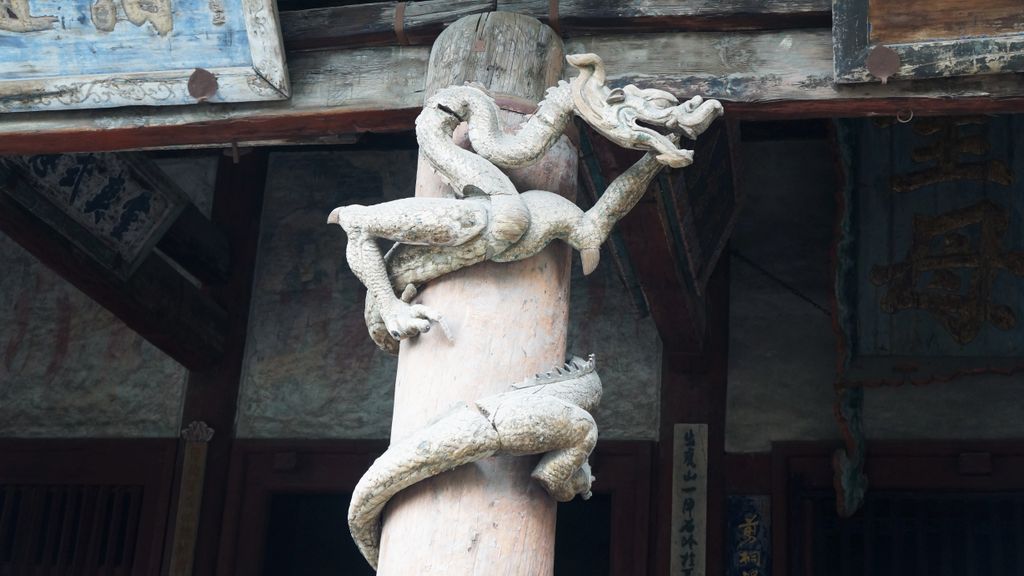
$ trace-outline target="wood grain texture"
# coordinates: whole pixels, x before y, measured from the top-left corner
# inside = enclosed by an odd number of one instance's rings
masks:
[[[968,3],[957,0],[868,0],[868,13],[871,24],[869,34],[870,42],[887,44],[931,40],[949,40],[967,37],[992,36],[1024,33],[1024,11],[1019,0],[990,0]]]
[[[973,4],[963,9],[946,0],[925,5],[917,2],[906,3],[895,9],[890,4],[860,0],[847,2],[835,0],[833,6],[833,26],[835,78],[838,83],[851,84],[882,81],[867,69],[867,58],[884,42],[874,36],[875,19],[879,20],[883,36],[889,43],[886,47],[896,52],[899,62],[894,79],[902,80],[995,74],[1024,71],[1024,33],[1018,29],[1024,22],[1018,6],[1004,6],[1001,0],[986,3],[981,12],[976,12]]]
[[[550,25],[556,25],[562,35],[569,36],[614,32],[641,33],[661,31],[746,30],[828,26],[831,9],[828,0],[792,0],[769,2],[750,0],[675,2],[668,0],[561,0],[553,16],[549,0],[425,0],[405,4],[404,11],[397,10],[399,2],[384,2],[281,12],[281,17],[285,46],[291,50],[408,44],[429,45],[446,26],[464,16],[494,11],[512,12],[532,16]]]
[[[465,16],[493,11],[494,3],[489,0],[426,0],[406,3],[402,12],[397,11],[398,2],[382,2],[281,12],[282,32],[287,50],[302,50],[327,48],[399,45],[403,43],[396,32],[399,19],[407,44],[429,46],[446,26]]]
[[[0,120],[0,154],[29,153],[33,151],[83,151],[173,147],[179,145],[225,144],[273,140],[286,141],[303,140],[316,133],[319,137],[375,131],[409,130],[422,104],[422,92],[429,50],[421,47],[407,48],[392,47],[292,55],[288,63],[294,92],[288,101],[260,104],[199,105],[187,107],[137,108],[99,112],[70,112],[3,114]]]
[[[190,373],[181,414],[181,424],[183,428],[193,421],[202,421],[217,432],[207,445],[208,454],[202,490],[202,507],[199,514],[193,567],[195,576],[207,576],[216,573],[224,503],[228,489],[228,468],[234,436],[238,397],[250,307],[250,301],[263,195],[269,154],[264,150],[255,150],[240,157],[237,164],[229,156],[222,156],[218,166],[212,216],[212,222],[226,234],[231,248],[232,269],[228,282],[210,288],[209,293],[224,305],[227,312],[223,353],[216,364]],[[176,488],[186,470],[180,463],[175,472]],[[174,526],[170,526],[167,536],[168,547]]]
[[[780,119],[890,115],[911,110],[917,115],[1014,112],[1024,109],[1024,84],[1010,75],[844,86],[833,83],[832,38],[829,29],[806,29],[789,31],[660,33],[640,36],[605,35],[573,39],[565,44],[567,53],[592,52],[602,55],[614,86],[630,82],[666,89],[682,97],[698,94],[719,99],[725,104],[727,117],[738,119]],[[0,154],[132,149],[268,141],[307,142],[343,134],[410,130],[422,104],[428,50],[423,47],[381,47],[290,54],[293,96],[288,102],[49,114],[9,114],[0,116]]]
[[[422,302],[444,314],[456,337],[452,344],[436,331],[402,343],[396,386],[392,438],[404,438],[452,405],[506,390],[509,384],[558,363],[564,358],[568,319],[569,250],[560,243],[525,261],[506,264],[486,263],[458,271],[430,284],[422,293]],[[379,569],[381,575],[442,574],[550,575],[553,571],[555,502],[528,476],[537,458],[489,458],[412,486],[393,499],[385,515]],[[561,43],[551,30],[530,17],[507,14],[491,14],[464,19],[447,29],[434,46],[427,92],[462,81],[479,81],[491,90],[536,101],[545,88],[560,77],[563,57]],[[511,176],[519,189],[542,189],[572,195],[576,186],[576,153],[570,146],[558,146],[536,165],[518,170]],[[437,196],[444,192],[439,178],[421,158],[416,196]]]

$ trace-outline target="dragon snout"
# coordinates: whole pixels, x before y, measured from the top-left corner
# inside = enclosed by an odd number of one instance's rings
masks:
[[[327,221],[328,224],[336,224],[340,225],[341,221],[341,213],[342,207],[338,207],[333,210],[329,215]]]
[[[683,134],[690,139],[695,139],[708,128],[713,121],[724,114],[724,108],[718,100],[703,100],[700,96],[696,96],[676,107],[666,125]]]
[[[353,229],[353,225],[358,221],[359,215],[364,213],[366,207],[358,204],[352,204],[354,205],[342,206],[334,209],[329,215],[327,221],[328,224],[337,224],[347,231]]]

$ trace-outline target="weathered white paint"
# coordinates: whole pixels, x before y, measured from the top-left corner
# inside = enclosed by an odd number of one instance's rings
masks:
[[[282,99],[290,95],[276,8],[273,0],[222,0],[219,21],[208,0],[168,0],[156,4],[157,12],[138,9],[138,0],[86,1],[34,0],[27,4],[38,25],[31,32],[20,32],[0,21],[0,50],[5,54],[0,64],[0,112],[102,108],[137,105],[176,105],[196,103],[186,87],[194,68],[208,69],[217,76],[219,88],[209,101],[215,103]],[[47,28],[44,17],[52,18],[52,24]]]
[[[837,86],[832,80],[832,34],[826,29],[780,31],[663,33],[622,36],[587,36],[568,40],[567,52],[592,52],[601,54],[610,73],[609,83],[617,86],[629,82],[662,88],[684,97],[697,93],[729,103],[762,104],[797,101],[851,102],[904,97],[925,103],[961,98],[980,98],[988,104],[1004,99],[1024,97],[1024,87],[1014,75],[991,75],[983,78],[949,79],[926,82],[891,82],[885,85]],[[172,128],[246,126],[244,137],[225,138],[225,143],[280,139],[280,122],[307,122],[312,115],[330,116],[419,108],[422,98],[428,48],[411,46],[335,50],[290,54],[287,61],[294,94],[289,101],[231,105],[45,114],[14,114],[0,116],[0,154],[12,149],[4,143],[17,141],[22,151],[29,140],[43,140],[57,134],[82,134],[104,129],[127,129],[165,133]],[[161,146],[179,146],[209,141],[185,130],[160,139]],[[314,135],[307,128],[296,140],[312,141],[338,133],[325,122],[323,132]],[[275,126],[252,127],[253,120],[274,121]],[[33,148],[52,150],[57,144],[49,140]],[[818,117],[822,114],[809,108],[806,117]],[[856,115],[871,114],[860,107]],[[358,125],[346,130],[360,132]]]

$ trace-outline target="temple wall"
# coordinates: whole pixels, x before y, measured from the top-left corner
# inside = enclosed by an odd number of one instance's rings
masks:
[[[47,268],[7,236],[0,234],[0,345],[0,437],[177,437],[187,370],[137,335],[110,313]],[[189,157],[158,162],[201,207],[208,210],[216,167],[216,159]]]

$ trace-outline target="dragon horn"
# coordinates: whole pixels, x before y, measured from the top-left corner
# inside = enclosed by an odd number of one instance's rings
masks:
[[[566,59],[568,63],[582,71],[587,71],[591,73],[595,81],[600,85],[604,85],[606,81],[606,74],[602,60],[598,55],[591,53],[586,53],[582,54],[577,54],[567,55]]]

